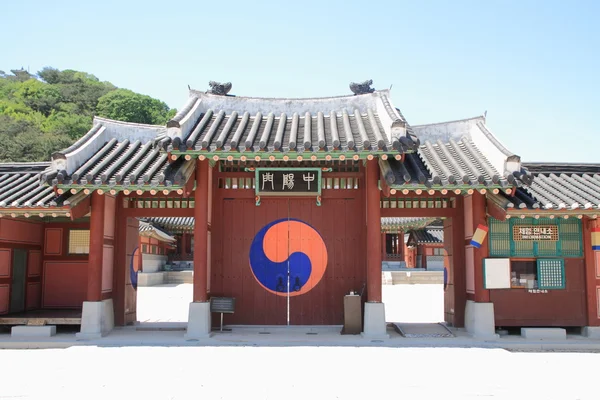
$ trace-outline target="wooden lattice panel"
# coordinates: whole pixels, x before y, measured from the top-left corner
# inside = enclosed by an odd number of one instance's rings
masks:
[[[89,254],[90,242],[90,230],[71,230],[69,233],[69,254]]]
[[[539,289],[565,289],[565,278],[564,259],[537,259],[538,277],[538,285]]]

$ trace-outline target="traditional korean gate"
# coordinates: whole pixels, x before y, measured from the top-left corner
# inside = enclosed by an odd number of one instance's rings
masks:
[[[354,199],[339,199],[331,200],[319,207],[314,199],[263,199],[259,207],[251,199],[224,199],[221,225],[219,234],[222,238],[217,245],[213,270],[211,288],[212,294],[237,297],[235,314],[225,316],[225,324],[289,325],[307,325],[338,324],[342,322],[343,295],[351,290],[359,290],[364,280],[362,234],[357,203]]]

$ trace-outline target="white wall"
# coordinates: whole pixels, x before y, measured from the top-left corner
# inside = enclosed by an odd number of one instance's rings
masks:
[[[385,306],[386,322],[405,322],[434,323],[444,321],[444,299],[443,284],[401,284],[397,285],[382,285],[382,295]]]
[[[142,256],[142,271],[150,273],[160,271],[165,264],[168,259],[166,255],[144,254]]]

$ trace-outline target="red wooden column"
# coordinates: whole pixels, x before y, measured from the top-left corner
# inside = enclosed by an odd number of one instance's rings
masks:
[[[484,288],[483,265],[484,259],[489,257],[489,238],[487,234],[480,248],[474,249],[475,269],[475,301],[480,302],[490,302],[490,290]],[[476,192],[474,193],[473,210],[473,231],[474,233],[480,223],[485,226],[488,226],[488,222],[486,212],[486,196],[480,193]]]
[[[191,243],[189,239],[189,236],[187,232],[183,232],[182,237],[182,252],[185,256],[189,256],[192,250],[189,245]]]
[[[583,233],[583,238],[586,285],[587,313],[588,326],[600,326],[600,311],[598,308],[598,299],[600,295],[600,265],[598,265],[599,257],[597,256],[598,252],[592,250],[592,244],[591,239],[592,229],[600,227],[600,221],[584,218],[582,221]]]
[[[90,245],[88,267],[88,280],[86,301],[102,301],[102,278],[103,258],[104,236],[105,206],[105,196],[101,195],[93,191],[91,203],[90,230]]]
[[[207,244],[208,238],[208,213],[209,179],[210,167],[207,160],[196,160],[196,175],[195,204],[194,215],[195,219],[194,232],[194,251],[193,258],[194,262],[193,297],[193,302],[205,302],[208,300],[207,287],[208,289],[207,281],[208,269],[207,260],[208,248]]]
[[[381,250],[381,222],[380,193],[378,185],[379,173],[379,167],[377,159],[367,161],[366,176],[366,203],[367,231],[366,239],[367,241],[367,301],[372,302],[382,302],[382,274],[381,267],[382,263]]]

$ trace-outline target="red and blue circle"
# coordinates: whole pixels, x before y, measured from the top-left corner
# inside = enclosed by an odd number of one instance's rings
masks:
[[[279,219],[264,226],[255,236],[251,245],[249,257],[251,270],[258,283],[269,292],[281,296],[288,296],[288,261],[289,263],[289,296],[296,296],[308,293],[323,279],[327,265],[327,251],[326,246],[319,232],[307,223],[297,219]]]

